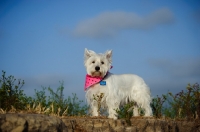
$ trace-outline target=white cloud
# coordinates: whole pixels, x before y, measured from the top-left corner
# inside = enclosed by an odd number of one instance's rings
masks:
[[[97,38],[108,37],[113,36],[119,33],[120,31],[128,29],[139,29],[144,30],[155,27],[155,26],[163,24],[168,24],[174,21],[173,13],[167,8],[163,8],[151,13],[148,15],[143,17],[136,14],[132,12],[125,12],[121,11],[111,12],[106,12],[102,13],[99,15],[94,17],[80,22],[73,31],[73,35],[77,37],[82,37]]]

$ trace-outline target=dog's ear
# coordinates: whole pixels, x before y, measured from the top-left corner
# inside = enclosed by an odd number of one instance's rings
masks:
[[[111,62],[112,62],[112,50],[109,50],[108,52],[107,50],[105,54],[107,59]]]
[[[85,50],[84,56],[85,60],[86,60],[94,54],[95,54],[95,52],[91,50],[88,50],[86,47]]]

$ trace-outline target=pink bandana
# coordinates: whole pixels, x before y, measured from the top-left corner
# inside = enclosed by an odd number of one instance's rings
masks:
[[[93,85],[100,82],[103,78],[99,77],[91,77],[91,76],[87,74],[86,77],[85,81],[85,85],[84,89],[86,92],[87,88],[88,88]]]
[[[87,74],[86,76],[84,89],[85,91],[91,86],[98,83],[102,80],[104,79],[100,77],[93,77]],[[113,67],[112,65],[110,69]],[[106,73],[105,77],[107,75]]]

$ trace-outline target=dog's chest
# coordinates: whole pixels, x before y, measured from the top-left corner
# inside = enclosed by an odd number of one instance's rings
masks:
[[[91,86],[90,87],[91,90],[96,93],[106,93],[104,92],[108,91],[108,86],[106,81],[104,80],[100,82]]]
[[[100,88],[107,87],[107,85],[106,81],[103,80],[101,81],[100,82],[95,84],[89,87],[92,88]]]

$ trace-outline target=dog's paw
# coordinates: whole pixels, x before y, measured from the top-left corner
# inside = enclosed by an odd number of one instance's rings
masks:
[[[119,119],[116,117],[118,116],[113,115],[110,115],[107,117],[115,120]]]

